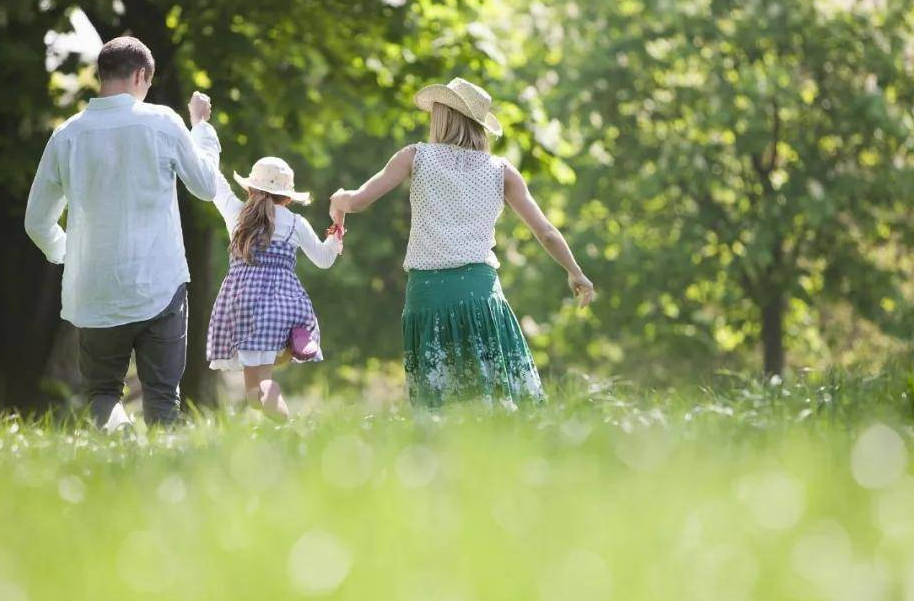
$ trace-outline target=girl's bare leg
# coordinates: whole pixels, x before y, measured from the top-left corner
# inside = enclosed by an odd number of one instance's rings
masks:
[[[276,421],[286,421],[289,416],[288,408],[282,395],[280,385],[272,379],[273,364],[259,366],[245,367],[244,371],[246,395],[246,400],[251,407],[257,410],[263,410],[266,415]]]
[[[247,402],[250,407],[256,410],[261,410],[263,407],[263,402],[260,382],[271,377],[272,366],[266,365],[264,366],[250,366],[244,368],[245,397]]]

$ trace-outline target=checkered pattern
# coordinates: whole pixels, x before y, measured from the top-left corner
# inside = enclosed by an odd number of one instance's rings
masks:
[[[311,331],[312,338],[319,343],[320,335],[318,323],[309,297],[295,274],[296,248],[287,241],[272,241],[268,247],[255,253],[255,265],[250,265],[239,259],[233,258],[214,305],[208,331],[207,361],[231,359],[238,350],[255,351],[280,351],[287,346],[292,326],[303,325]],[[320,361],[323,357],[320,351],[309,361]]]

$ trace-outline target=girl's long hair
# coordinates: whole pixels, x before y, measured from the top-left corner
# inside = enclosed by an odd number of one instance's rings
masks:
[[[489,142],[484,127],[472,119],[457,111],[441,103],[434,103],[432,107],[430,126],[430,143],[450,144],[469,149],[489,152]]]
[[[266,248],[269,244],[275,228],[275,205],[284,202],[287,197],[270,193],[252,188],[248,188],[249,197],[239,215],[236,227],[233,233],[229,249],[231,257],[240,259],[249,264],[255,264],[254,251]]]

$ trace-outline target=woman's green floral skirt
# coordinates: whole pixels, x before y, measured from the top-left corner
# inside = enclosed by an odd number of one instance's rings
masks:
[[[408,277],[405,306],[402,317],[405,369],[410,400],[416,406],[437,407],[453,400],[481,399],[488,404],[497,403],[512,409],[524,401],[541,402],[544,398],[541,381],[528,346],[515,316],[504,296],[496,270],[487,264],[473,264],[451,269],[431,270],[410,270]]]

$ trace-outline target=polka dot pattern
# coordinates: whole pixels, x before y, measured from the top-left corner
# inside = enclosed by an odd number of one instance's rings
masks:
[[[471,150],[451,145],[419,143],[415,147],[410,194],[411,213],[411,228],[404,266],[406,270],[447,269],[475,263],[485,263],[497,268],[499,263],[492,249],[495,245],[495,224],[504,207],[504,160],[482,151]]]

